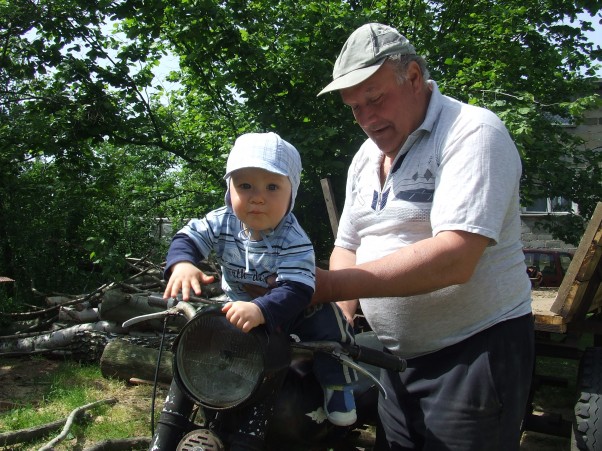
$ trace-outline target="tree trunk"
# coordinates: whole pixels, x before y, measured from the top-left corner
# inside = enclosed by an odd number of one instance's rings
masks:
[[[50,306],[61,305],[67,303],[69,303],[78,298],[77,296],[49,296],[47,297],[46,298],[46,304]]]
[[[98,321],[99,319],[98,308],[92,308],[78,309],[71,307],[61,307],[60,311],[59,309],[58,321],[63,322],[89,323]]]
[[[159,350],[147,348],[129,343],[123,340],[116,339],[109,343],[105,348],[100,360],[100,366],[101,372],[104,377],[114,377],[123,380],[128,381],[132,378],[136,378],[150,381],[154,380]],[[161,361],[159,368],[158,381],[169,384],[172,378],[172,362],[173,354],[169,351],[164,350],[162,354]]]
[[[70,327],[65,329],[22,337],[17,336],[1,337],[0,342],[0,355],[24,355],[43,352],[53,355],[65,355],[70,356],[79,361],[98,361],[106,344],[110,338],[107,330],[112,329],[110,324],[99,322],[100,323],[84,324]]]
[[[129,335],[117,335],[126,332],[123,328],[117,327],[110,323],[103,321],[94,323],[82,324],[51,332],[0,337],[0,355],[11,356],[35,354],[43,353],[52,356],[66,356],[82,362],[98,362],[108,342],[115,340],[119,336],[122,340],[130,342],[140,346],[158,349],[161,341],[160,335],[153,333],[137,333]],[[165,337],[165,346],[171,346],[176,336],[171,334]]]

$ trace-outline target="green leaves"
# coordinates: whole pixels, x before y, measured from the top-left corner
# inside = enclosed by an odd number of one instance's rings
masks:
[[[523,198],[564,196],[576,201],[586,216],[595,198],[601,199],[600,154],[566,132],[566,122],[576,122],[596,101],[589,78],[602,54],[583,34],[599,18],[600,4],[594,1],[544,0],[535,6],[519,0],[458,2],[427,1],[231,0],[98,0],[42,0],[35,2],[3,0],[0,7],[0,214],[16,222],[0,222],[0,266],[8,276],[18,266],[27,266],[36,282],[53,281],[55,287],[76,279],[76,258],[92,259],[111,269],[119,256],[158,245],[149,238],[151,218],[168,217],[178,223],[188,217],[199,216],[223,202],[224,183],[222,179],[226,157],[236,136],[249,131],[276,131],[299,149],[305,167],[295,213],[316,244],[320,259],[327,255],[333,243],[319,179],[330,176],[338,205],[342,207],[347,166],[365,136],[337,95],[315,96],[330,80],[334,61],[351,30],[368,21],[381,21],[397,27],[427,59],[432,75],[445,94],[494,110],[505,121],[524,159]],[[165,54],[178,61],[174,71],[163,76],[176,87],[164,90],[153,74]],[[61,262],[53,275],[36,258]],[[587,10],[599,16],[589,22],[580,14]],[[47,236],[56,237],[56,244],[44,244]],[[21,244],[33,242],[36,253]]]

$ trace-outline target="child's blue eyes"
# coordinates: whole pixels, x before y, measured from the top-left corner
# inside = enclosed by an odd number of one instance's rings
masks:
[[[238,185],[239,189],[244,190],[248,190],[252,188],[251,184],[246,183],[242,183]],[[275,184],[270,184],[266,186],[266,190],[270,191],[274,191],[279,189],[279,186]]]

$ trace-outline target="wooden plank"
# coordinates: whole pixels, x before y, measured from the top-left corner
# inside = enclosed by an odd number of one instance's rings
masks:
[[[339,216],[334,197],[334,194],[331,183],[329,178],[325,178],[320,180],[327,209],[330,222],[334,237],[336,238],[338,229]]]
[[[565,333],[567,329],[567,324],[562,316],[553,314],[552,312],[541,312],[533,311],[533,317],[535,320],[535,330],[548,332]]]
[[[567,332],[567,324],[562,318],[558,316],[558,320],[547,317],[538,315],[534,315],[535,321],[535,330],[541,332],[547,332],[563,334]]]
[[[602,309],[602,285],[599,285],[596,293],[594,297],[594,300],[590,309],[590,311],[595,310]]]
[[[596,270],[597,266],[597,262],[599,261],[602,254],[602,243],[600,243],[600,237],[597,237],[597,242],[595,238],[586,252],[583,263],[579,271],[576,275],[576,280],[581,281],[587,281],[591,279],[592,275]],[[602,232],[602,227],[599,231]]]
[[[599,284],[599,277],[592,277],[597,274],[602,254],[602,202],[598,202],[597,206],[591,218],[560,287],[555,301],[549,310],[554,313],[560,315],[568,322],[576,315],[584,316],[592,307],[596,287],[590,286],[590,282]],[[592,292],[591,296],[583,297],[586,292]]]
[[[557,295],[557,290],[549,289],[544,289],[540,290],[532,290],[532,307],[534,319],[535,330],[540,331],[559,333],[566,333],[567,327],[567,323],[563,317],[550,311],[550,309]]]

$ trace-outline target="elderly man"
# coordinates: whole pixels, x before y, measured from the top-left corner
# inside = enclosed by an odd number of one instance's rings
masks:
[[[424,59],[417,55],[411,43],[394,28],[370,22],[351,33],[334,65],[333,81],[319,94],[337,90],[368,138],[353,158],[348,174],[345,203],[328,271],[319,271],[313,303],[337,301],[350,321],[359,303],[363,313],[387,351],[408,359],[408,369],[402,373],[383,372],[381,378],[390,396],[380,399],[377,450],[519,450],[522,419],[528,398],[534,359],[530,288],[520,242],[519,187],[521,168],[520,156],[502,121],[492,112],[443,96],[429,76]]]

